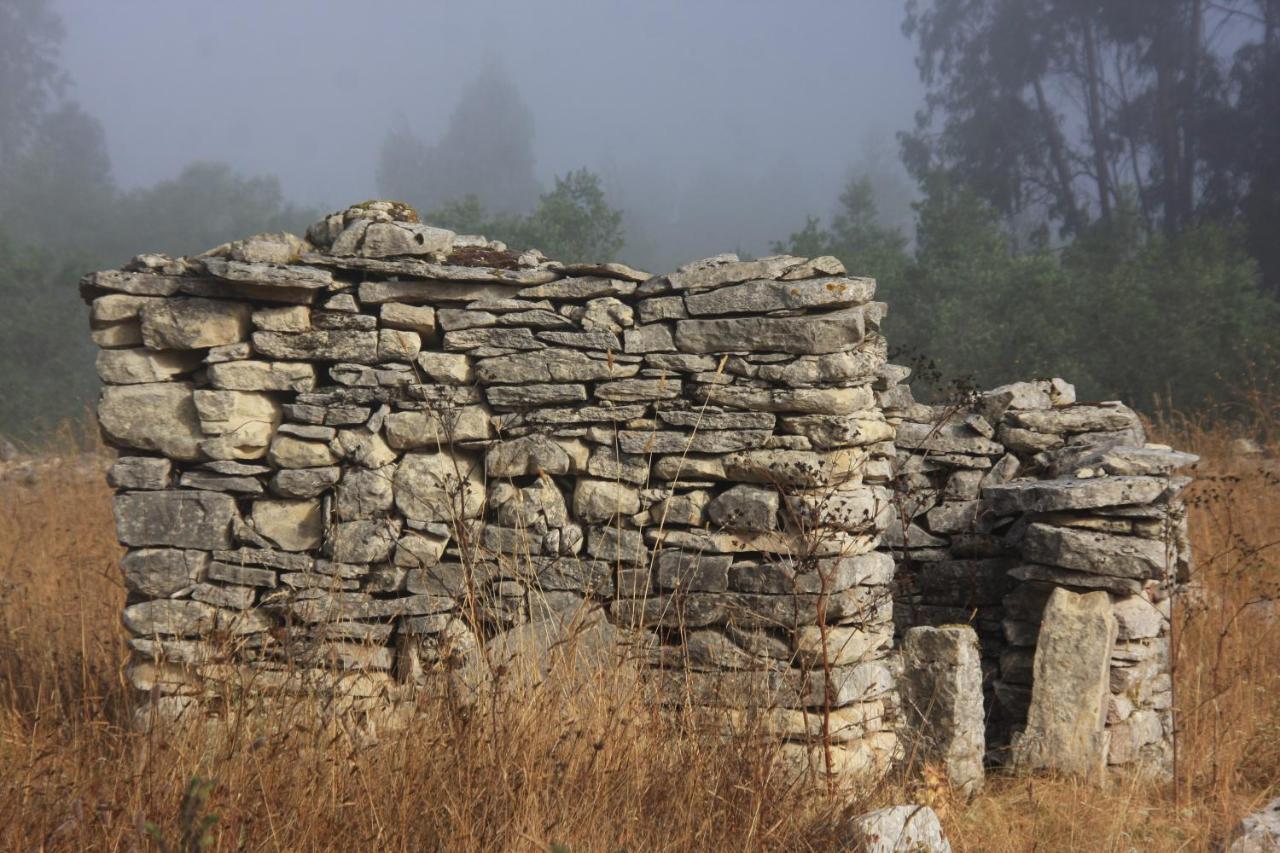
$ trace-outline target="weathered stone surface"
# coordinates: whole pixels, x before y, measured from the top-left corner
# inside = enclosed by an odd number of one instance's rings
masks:
[[[215,440],[203,442],[200,448],[207,454],[218,459],[258,459],[266,455],[277,425],[282,421],[281,404],[268,393],[219,390],[196,390],[192,394],[201,429],[205,435],[219,437]]]
[[[805,436],[814,448],[821,449],[869,445],[894,439],[895,429],[878,412],[867,411],[846,415],[791,415],[780,417],[779,428],[781,432]]]
[[[1118,628],[1107,593],[1098,592],[1079,595],[1057,587],[1046,605],[1036,646],[1031,704],[1026,728],[1014,750],[1015,765],[1027,769],[1048,768],[1099,782],[1104,778],[1109,742],[1104,730],[1110,681],[1110,660]]]
[[[664,278],[664,283],[667,288],[679,291],[699,292],[754,279],[770,279],[781,276],[788,270],[796,268],[805,263],[804,259],[783,255],[767,257],[751,261],[741,261],[736,254],[724,254],[686,264]]]
[[[843,415],[863,411],[874,405],[874,395],[869,387],[821,388],[753,388],[736,386],[699,385],[692,389],[693,401],[765,412],[789,412],[834,415]]]
[[[1227,839],[1224,853],[1272,853],[1280,849],[1280,798],[1276,798],[1258,810],[1246,816],[1232,830]]]
[[[505,383],[509,384],[579,382],[613,379],[634,375],[639,368],[634,365],[626,365],[588,356],[579,350],[552,349],[537,352],[521,353],[476,361],[474,374],[482,383]]]
[[[903,675],[900,684],[905,724],[904,745],[913,762],[941,766],[952,788],[969,797],[981,788],[984,778],[983,763],[985,751],[982,669],[977,635],[970,626],[947,626],[939,628],[920,626],[907,630],[903,642]]]
[[[900,447],[914,451],[930,451],[936,453],[951,453],[997,456],[1004,454],[1004,447],[999,443],[976,432],[968,425],[961,423],[948,423],[940,425],[903,422],[897,429],[897,442]]]
[[[253,326],[257,329],[265,331],[292,332],[302,332],[311,330],[311,311],[309,307],[300,305],[266,307],[254,310],[251,317]]]
[[[302,552],[318,548],[323,540],[324,527],[320,500],[259,499],[252,504],[251,523],[256,532],[276,546],[286,551]]]
[[[430,452],[414,451],[404,455],[397,469],[393,482],[396,506],[409,520],[454,524],[464,519],[479,517],[485,502],[485,490],[482,467],[479,458],[471,454],[453,451]]]
[[[117,536],[121,542],[131,546],[162,546],[211,550],[231,547],[232,526],[239,516],[235,501],[231,496],[214,492],[169,490],[160,491],[129,492],[116,495],[114,502]]]
[[[1074,433],[1095,431],[1122,430],[1140,424],[1137,416],[1130,408],[1117,404],[1096,406],[1078,405],[1058,409],[1015,411],[1008,412],[1007,419],[1012,425],[1042,433]]]
[[[180,594],[201,579],[210,563],[208,552],[201,550],[187,550],[164,548],[144,548],[130,551],[121,559],[121,567],[127,589],[150,598],[166,598]]]
[[[780,497],[776,488],[745,485],[737,485],[722,493],[711,501],[707,507],[707,516],[713,524],[723,528],[735,530],[769,531],[778,529],[778,514],[780,507]]]
[[[753,281],[739,285],[718,288],[714,291],[686,296],[685,304],[689,314],[695,316],[726,314],[761,314],[774,311],[855,306],[869,301],[874,297],[875,285],[874,279],[860,278],[821,278],[798,282],[786,282],[770,280]]]
[[[575,518],[588,522],[606,522],[619,516],[628,517],[640,511],[639,491],[625,484],[615,481],[580,478],[576,481],[573,496],[573,513]]]
[[[194,637],[208,634],[216,626],[217,612],[214,607],[200,602],[187,600],[157,600],[138,603],[125,608],[124,615],[124,624],[129,631],[138,636],[165,636]]]
[[[365,229],[359,252],[363,257],[378,258],[446,253],[452,248],[455,234],[451,231],[418,223],[394,222],[372,222]]]
[[[317,497],[337,483],[341,475],[341,469],[336,466],[282,470],[275,473],[270,484],[271,490],[280,497],[297,498],[310,498]]]
[[[768,431],[752,430],[719,431],[707,429],[694,432],[619,430],[616,435],[617,446],[625,453],[637,454],[706,453],[724,453],[758,448],[765,445],[770,435]]]
[[[231,344],[244,340],[249,332],[252,307],[246,303],[195,298],[174,298],[152,301],[140,311],[142,337],[147,347],[157,350],[186,350]]]
[[[330,557],[337,562],[354,564],[375,563],[389,559],[399,536],[400,524],[398,520],[380,518],[337,522],[331,525],[326,545]]]
[[[489,413],[484,406],[464,406],[455,409],[399,412],[388,415],[384,422],[387,443],[391,447],[399,450],[425,447],[446,448],[455,442],[482,440],[489,438],[491,433]]]
[[[1108,476],[1083,479],[1068,477],[1054,480],[1018,481],[988,487],[983,490],[983,496],[995,513],[1008,514],[1020,512],[1042,512],[1071,509],[1084,509],[1152,503],[1167,489],[1167,481],[1159,477],[1125,476]]]
[[[118,459],[110,468],[107,476],[109,484],[116,489],[127,490],[154,490],[168,488],[172,481],[172,463],[165,457],[134,457],[126,456]]]
[[[1163,542],[1131,536],[1120,536],[1084,530],[1036,523],[1027,528],[1021,546],[1024,558],[1031,561],[1097,574],[1139,580],[1164,577],[1167,566],[1172,565]]]
[[[639,401],[675,399],[681,395],[682,384],[679,380],[666,378],[656,379],[638,379],[624,379],[596,384],[594,395],[597,399],[618,403],[623,403]]]
[[[98,415],[104,434],[111,443],[126,447],[158,452],[170,458],[185,461],[203,458],[200,443],[204,437],[189,383],[164,382],[122,386],[111,386],[104,388],[99,402]]]
[[[550,405],[587,401],[586,387],[580,384],[531,384],[527,385],[497,386],[485,389],[486,398],[491,405],[502,408],[537,408]]]
[[[901,805],[880,809],[860,816],[850,821],[850,841],[855,849],[869,853],[950,853],[951,847],[944,834],[937,815],[929,806],[917,805]]]
[[[806,354],[821,354],[850,349],[864,337],[864,315],[861,307],[802,317],[752,317],[705,320],[680,320],[676,322],[675,343],[682,352],[696,353],[760,352],[764,351]]]
[[[313,365],[303,362],[274,362],[251,360],[240,360],[210,365],[207,372],[210,384],[219,389],[243,391],[281,391],[304,392],[313,390],[316,384],[316,371]]]
[[[335,513],[339,521],[346,521],[379,517],[389,511],[393,505],[393,490],[392,485],[395,473],[395,464],[376,469],[351,469],[345,472],[335,491]]]
[[[315,330],[307,332],[289,333],[261,331],[252,333],[253,348],[258,352],[271,358],[287,360],[305,360],[321,362],[351,362],[363,364],[372,364],[378,360],[378,337],[376,331],[348,330]]]
[[[201,353],[184,351],[154,351],[143,349],[104,349],[99,351],[96,361],[97,374],[104,383],[122,385],[165,382],[175,377],[195,370],[202,362]]]

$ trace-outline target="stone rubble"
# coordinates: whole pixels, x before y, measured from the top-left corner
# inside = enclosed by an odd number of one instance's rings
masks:
[[[972,624],[982,651],[989,759],[1007,761],[1009,741],[1026,726],[1032,696],[1038,637],[1046,604],[1054,590],[1106,593],[1119,628],[1111,654],[1106,716],[1107,762],[1167,774],[1172,764],[1171,680],[1169,674],[1169,617],[1174,587],[1189,580],[1191,567],[1185,507],[1178,496],[1190,480],[1174,472],[1195,463],[1198,457],[1147,442],[1140,418],[1122,403],[1077,403],[1074,387],[1060,379],[1021,382],[969,395],[949,406],[916,404],[905,382],[907,370],[889,366],[875,385],[885,417],[898,428],[894,507],[882,545],[896,560],[895,618],[900,636],[914,625]]]

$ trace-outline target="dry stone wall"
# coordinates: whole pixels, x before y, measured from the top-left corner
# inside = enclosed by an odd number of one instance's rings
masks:
[[[913,736],[942,748],[966,789],[981,783],[973,690],[983,685],[987,760],[1001,760],[1012,735],[1026,726],[1041,615],[1052,590],[1105,591],[1116,621],[1105,721],[1110,764],[1165,763],[1170,750],[1169,593],[1190,568],[1177,469],[1194,458],[1146,443],[1138,416],[1119,403],[1081,404],[1063,380],[1013,384],[942,407],[915,403],[903,368],[888,364],[873,280],[849,276],[836,259],[713,257],[656,277],[616,263],[568,264],[422,224],[403,204],[373,201],[325,218],[304,236],[260,235],[188,259],[149,255],[83,280],[101,377],[100,428],[121,456],[110,471],[128,600],[124,620],[135,656],[130,678],[150,695],[149,712],[175,713],[251,686],[329,691],[357,709],[409,698],[499,648],[519,648],[530,625],[588,625],[641,668],[658,701],[759,711],[798,762],[852,772],[881,771],[898,755],[895,628],[962,623],[975,629],[983,678],[973,677],[974,651],[933,662],[956,713],[914,715]],[[964,719],[963,734],[923,729],[951,718]]]
[[[894,461],[893,430],[877,407],[874,388],[887,354],[872,280],[849,276],[835,259],[713,257],[657,278],[617,264],[568,265],[418,223],[411,209],[379,201],[330,216],[299,237],[263,235],[182,260],[152,255],[85,279],[103,389],[99,412],[103,434],[122,454],[110,473],[129,600],[123,617],[137,659],[131,677],[165,709],[180,710],[249,667],[260,683],[339,681],[357,697],[399,696],[528,623],[603,613],[664,702],[759,706],[805,761],[822,735],[814,711],[830,709],[833,760],[843,769],[883,768],[891,757],[892,557],[876,550]]]
[[[1003,760],[1012,736],[1027,724],[1036,650],[1046,603],[1057,587],[1076,593],[1106,592],[1119,630],[1110,652],[1109,692],[1104,715],[1108,736],[1107,763],[1167,771],[1171,762],[1172,733],[1169,634],[1172,593],[1191,571],[1185,507],[1178,496],[1191,480],[1174,472],[1197,461],[1195,456],[1148,443],[1139,417],[1122,403],[1077,403],[1074,387],[1058,379],[1013,384],[937,406],[918,405],[905,384],[888,387],[878,396],[884,412],[897,427],[898,462],[896,492],[883,544],[897,559],[895,616],[900,632],[915,625],[972,624],[980,639],[985,677],[988,746]]]

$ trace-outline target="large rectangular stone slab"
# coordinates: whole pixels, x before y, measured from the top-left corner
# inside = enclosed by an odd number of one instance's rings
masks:
[[[155,546],[209,550],[230,548],[232,544],[232,525],[239,517],[235,499],[226,494],[202,491],[168,490],[124,493],[113,498],[118,539],[125,544],[136,547]]]
[[[802,354],[825,354],[849,349],[862,340],[865,332],[865,317],[861,307],[828,313],[793,317],[749,317],[706,320],[681,320],[676,323],[675,342],[680,351],[691,353],[778,352]]]

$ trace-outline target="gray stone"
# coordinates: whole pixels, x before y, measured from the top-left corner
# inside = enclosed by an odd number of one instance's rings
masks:
[[[972,627],[955,625],[938,628],[922,626],[909,629],[903,639],[903,674],[900,686],[905,724],[904,744],[911,761],[941,767],[952,787],[968,798],[981,789],[984,779],[983,762],[985,751],[982,670],[978,638]]]
[[[384,422],[387,444],[397,450],[426,447],[437,448],[447,448],[455,442],[484,440],[490,437],[490,417],[485,406],[465,406],[454,409],[435,411],[414,411],[398,412],[388,415]]]
[[[1167,480],[1158,477],[1124,476],[1108,476],[1084,479],[1068,477],[1053,480],[1017,481],[983,488],[983,496],[997,514],[1012,514],[1020,512],[1043,512],[1072,509],[1092,509],[1116,506],[1153,503],[1167,488]]]
[[[486,398],[491,405],[502,408],[536,408],[551,405],[586,401],[588,397],[585,386],[578,384],[529,384],[531,385],[496,386],[485,389]]]
[[[219,561],[214,561],[209,563],[207,574],[208,579],[243,586],[258,586],[270,588],[276,588],[278,581],[277,573],[273,570],[232,564]]]
[[[339,521],[346,521],[379,517],[389,511],[393,505],[393,480],[396,468],[394,464],[375,469],[352,468],[345,471],[335,490],[334,510]]]
[[[229,495],[211,492],[174,490],[120,493],[113,498],[117,535],[122,543],[132,546],[164,546],[210,550],[230,547],[232,526],[239,516],[235,500]]]
[[[1101,589],[1119,595],[1137,595],[1143,590],[1143,581],[1130,578],[1122,578],[1035,564],[1024,564],[1009,570],[1009,576],[1018,580],[1029,581],[1042,581],[1081,590]]]
[[[308,332],[290,333],[259,331],[252,334],[253,347],[258,352],[274,359],[372,364],[378,361],[378,336],[376,331],[346,330],[316,330]]]
[[[812,446],[821,449],[869,445],[895,439],[895,428],[873,410],[845,415],[795,415],[785,416],[780,419],[779,427],[782,432],[805,436]]]
[[[249,332],[252,306],[246,303],[194,298],[170,298],[149,303],[140,313],[141,333],[147,347],[157,350],[189,350],[236,343],[245,339]]]
[[[734,530],[769,531],[778,529],[778,514],[780,507],[780,499],[777,488],[737,485],[714,498],[707,507],[707,515],[712,523],[722,528]]]
[[[469,358],[465,355],[455,353],[421,352],[417,357],[416,362],[425,375],[434,382],[452,385],[469,385],[475,380]]]
[[[571,464],[569,455],[561,446],[551,439],[541,435],[531,435],[494,444],[486,453],[486,471],[490,477],[516,477],[534,474],[565,474],[569,472]]]
[[[179,481],[181,487],[226,492],[244,495],[258,495],[263,493],[264,489],[261,482],[254,477],[246,476],[223,475],[211,471],[193,470],[182,474]]]
[[[620,403],[640,401],[675,399],[681,395],[681,381],[674,379],[660,378],[662,379],[624,379],[608,382],[603,382],[596,385],[594,395],[597,399]]]
[[[594,557],[612,564],[625,563],[636,565],[646,565],[649,559],[649,552],[639,531],[619,528],[615,526],[589,528],[587,540],[587,553]]]
[[[964,423],[926,424],[904,422],[898,426],[897,443],[900,448],[916,452],[951,453],[997,456],[1004,454],[1004,447],[999,443],[976,432]]]
[[[549,331],[539,331],[536,336],[538,341],[557,345],[589,350],[621,352],[622,346],[615,333],[607,330],[596,330],[587,332]]]
[[[136,636],[163,636],[196,637],[206,635],[214,629],[217,621],[217,610],[210,605],[190,600],[157,600],[138,603],[125,608],[123,618],[126,628]]]
[[[112,444],[160,453],[172,459],[186,461],[204,458],[199,445],[204,437],[189,383],[164,382],[135,385],[104,387],[99,403],[98,418],[106,437]]]
[[[725,592],[728,588],[728,570],[732,560],[731,556],[680,550],[664,549],[657,557],[657,582],[660,589],[705,592]]]
[[[698,385],[692,388],[693,401],[765,412],[790,412],[835,415],[851,414],[869,409],[874,405],[874,395],[869,387],[817,388],[758,388],[735,386]]]
[[[754,449],[765,445],[771,434],[767,431],[751,430],[720,431],[708,429],[691,432],[669,431],[645,431],[623,430],[616,432],[617,445],[624,453],[639,454],[677,454],[686,452],[699,453],[722,453]]]
[[[723,412],[698,410],[664,410],[657,413],[662,422],[675,426],[693,427],[702,430],[771,430],[774,426],[777,417],[771,413],[759,412]]]
[[[1025,731],[1014,747],[1014,764],[1025,769],[1047,768],[1101,782],[1104,778],[1109,742],[1104,729],[1110,685],[1110,659],[1118,628],[1107,593],[1097,592],[1080,595],[1056,587],[1045,608],[1035,651],[1032,697]]]
[[[537,352],[516,354],[477,361],[474,370],[481,382],[488,384],[504,384],[582,382],[613,379],[634,375],[639,367],[591,357],[579,350],[551,349]]]
[[[393,483],[396,506],[409,520],[455,524],[463,519],[478,518],[482,511],[485,499],[485,487],[480,460],[474,455],[456,451],[432,452],[415,451],[405,454],[398,466]]]
[[[1280,849],[1280,798],[1276,798],[1258,810],[1244,817],[1232,830],[1227,839],[1224,853],[1274,853]]]
[[[821,354],[850,349],[863,339],[865,318],[862,307],[800,317],[750,317],[707,320],[680,320],[676,322],[675,343],[681,351],[690,353],[779,352],[802,354]]]
[[[944,834],[937,814],[926,805],[899,805],[873,811],[852,819],[849,824],[850,839],[854,849],[871,853],[950,853],[951,847]]]
[[[1093,431],[1122,430],[1140,423],[1135,413],[1127,407],[1118,404],[1093,406],[1075,405],[1065,408],[1043,410],[1013,411],[1008,413],[1007,420],[1014,426],[1042,433],[1077,433]]]
[[[126,457],[118,458],[107,473],[108,483],[114,488],[122,490],[158,490],[168,488],[172,481],[172,463],[168,459],[160,457]]]
[[[1021,544],[1023,556],[1027,560],[1095,574],[1139,580],[1164,577],[1167,566],[1172,565],[1164,543],[1159,541],[1035,523],[1028,526]]]
[[[625,330],[624,335],[624,352],[629,353],[668,353],[677,351],[669,324],[654,323]]]
[[[267,457],[274,466],[286,469],[309,469],[333,466],[339,460],[327,442],[304,440],[291,435],[277,434],[271,442]]]
[[[256,598],[256,592],[252,587],[236,586],[225,586],[214,584],[202,583],[197,585],[192,589],[191,596],[193,600],[202,602],[216,607],[237,610],[246,610],[254,605]]]
[[[487,347],[509,350],[537,350],[546,349],[546,344],[534,339],[532,332],[526,328],[472,328],[445,332],[443,339],[444,348],[449,351],[464,351]]]
[[[875,283],[872,278],[819,278],[801,282],[753,281],[734,286],[722,287],[710,292],[685,296],[685,302],[689,315],[696,316],[726,314],[762,314],[775,311],[856,306],[869,301],[874,297]]]
[[[784,255],[772,256],[750,261],[741,261],[735,254],[724,254],[683,265],[675,272],[664,277],[666,286],[677,291],[699,292],[754,279],[773,279],[805,263],[804,259]]]
[[[330,557],[337,562],[356,564],[375,563],[389,559],[399,537],[400,527],[399,520],[381,518],[336,522],[330,526],[326,547]]]
[[[371,222],[364,231],[363,241],[358,252],[362,257],[379,258],[447,253],[453,248],[455,234],[451,231],[419,223],[397,222]]]
[[[184,550],[164,548],[145,548],[130,551],[120,560],[126,588],[131,591],[150,598],[168,598],[182,593],[200,580],[210,564],[208,554],[201,550]]]
[[[627,517],[640,512],[640,502],[638,490],[617,481],[578,478],[575,484],[573,498],[573,514],[575,518],[588,522],[605,522],[620,516]]]

